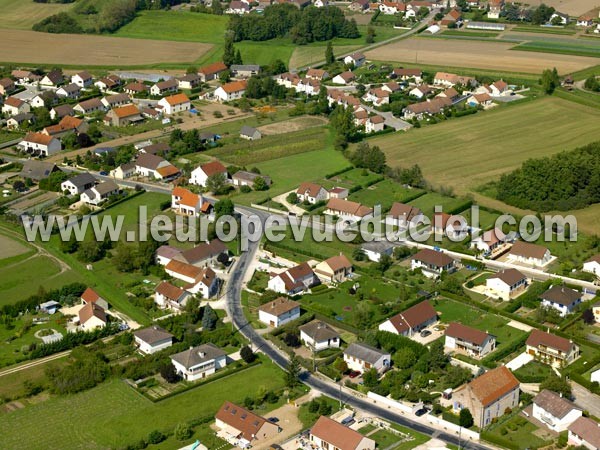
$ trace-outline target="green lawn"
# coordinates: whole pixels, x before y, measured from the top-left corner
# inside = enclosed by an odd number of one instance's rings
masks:
[[[255,396],[261,386],[274,391],[283,387],[283,374],[272,362],[265,359],[262,364],[214,383],[210,383],[157,403],[153,403],[136,392],[122,381],[113,380],[79,394],[56,398],[4,415],[0,424],[0,447],[9,449],[56,448],[84,448],[89,449],[120,448],[144,438],[154,429],[170,431],[179,423],[214,415],[225,400],[241,403],[246,396]],[[90,426],[90,418],[94,418],[95,426]],[[43,427],[37,426],[42,422],[47,425]],[[259,410],[259,414],[267,413]],[[194,442],[193,437],[188,443]]]
[[[539,381],[546,379],[554,371],[547,364],[543,364],[536,361],[532,361],[527,364],[514,371],[514,375],[520,380],[524,382],[532,382],[531,377],[535,377],[539,378]]]
[[[365,186],[381,178],[381,175],[368,171],[367,169],[353,168],[330,178],[321,180],[317,180],[318,183],[329,189],[337,186],[350,189],[356,186]]]
[[[575,30],[569,29],[554,28],[535,26],[531,26],[519,25],[509,30],[512,32],[518,32],[539,33],[548,34],[567,35],[571,35],[575,34]]]
[[[424,191],[420,189],[410,189],[402,187],[400,184],[388,179],[377,183],[354,193],[350,195],[349,199],[371,207],[380,204],[383,212],[389,210],[394,202],[406,203],[411,200],[418,201],[417,198],[424,194]]]
[[[488,432],[511,443],[512,446],[519,449],[535,449],[547,445],[549,442],[542,439],[533,433],[539,429],[525,418],[519,415],[513,415],[505,420],[501,419],[499,423],[492,426]]]
[[[462,210],[461,206],[466,205],[467,204],[467,200],[463,198],[455,198],[446,196],[433,192],[421,196],[409,202],[408,203],[422,210],[423,214],[432,219],[435,210],[435,206],[441,206],[444,213],[452,214],[457,209]]]
[[[391,426],[395,429],[402,432],[410,437],[411,439],[401,444],[397,447],[395,447],[395,450],[410,450],[430,440],[429,436],[416,432],[409,428],[399,425],[392,423]]]

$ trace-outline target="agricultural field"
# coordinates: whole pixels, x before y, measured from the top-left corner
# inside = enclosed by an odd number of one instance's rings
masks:
[[[409,62],[413,64],[426,64],[451,67],[469,67],[477,69],[495,70],[538,74],[548,67],[556,67],[559,73],[568,73],[597,65],[599,60],[591,57],[555,54],[538,54],[534,52],[521,52],[511,51],[515,44],[490,41],[480,41],[461,39],[433,39],[416,37],[391,43],[366,52],[366,57],[372,60],[396,62]]]
[[[30,30],[33,25],[38,22],[51,15],[66,11],[72,8],[73,4],[47,3],[36,3],[32,0],[0,0],[0,7],[2,22],[1,28],[26,30]]]
[[[600,58],[600,41],[588,40],[583,40],[551,38],[537,39],[534,38],[512,48],[512,50],[521,51],[538,52],[555,54],[574,55]]]

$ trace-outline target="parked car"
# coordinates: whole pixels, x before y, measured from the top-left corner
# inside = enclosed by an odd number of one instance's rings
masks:
[[[422,332],[421,330],[420,336],[422,337],[426,337],[431,335],[432,334],[431,331],[427,330],[423,330]]]
[[[350,377],[348,378],[355,378],[359,376],[360,374],[360,372],[356,371],[351,371],[348,376]]]

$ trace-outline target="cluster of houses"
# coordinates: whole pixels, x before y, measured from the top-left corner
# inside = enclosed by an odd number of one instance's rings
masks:
[[[61,183],[61,191],[66,194],[71,196],[75,196],[79,195],[80,202],[90,205],[98,206],[111,196],[119,193],[119,187],[113,180],[99,181],[91,174],[87,172],[75,175]]]

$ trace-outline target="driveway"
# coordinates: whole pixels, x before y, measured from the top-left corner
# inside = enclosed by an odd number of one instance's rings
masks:
[[[306,213],[306,210],[303,209],[296,205],[291,204],[287,200],[287,196],[292,192],[296,192],[294,191],[290,191],[285,193],[284,193],[277,196],[273,198],[273,201],[281,203],[281,204],[291,212],[297,215],[298,216],[300,216]]]
[[[580,385],[572,381],[572,394],[574,398],[574,403],[579,406],[588,411],[592,416],[600,417],[600,396],[591,393],[586,389]]]
[[[528,354],[525,352],[523,352],[513,359],[506,364],[506,367],[511,370],[514,371],[527,364],[532,361],[533,361],[533,356]]]

